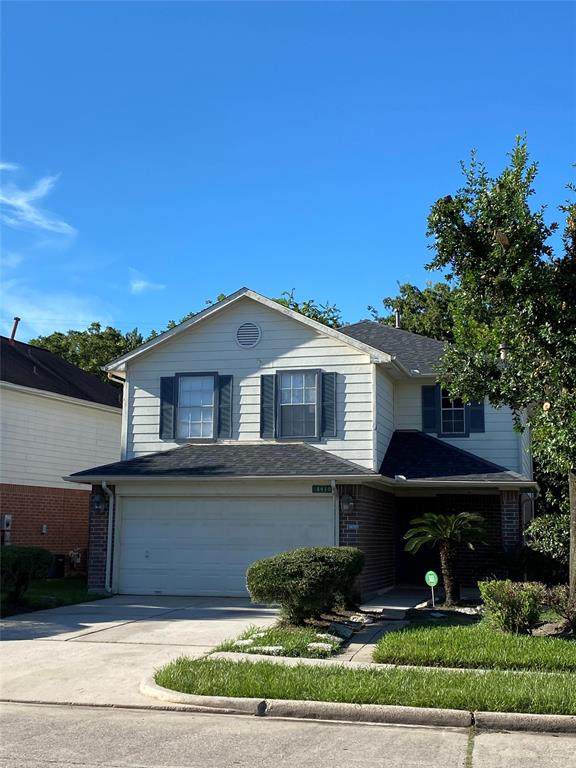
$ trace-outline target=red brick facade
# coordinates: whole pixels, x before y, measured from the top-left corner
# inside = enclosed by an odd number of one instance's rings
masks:
[[[85,551],[88,545],[88,524],[89,492],[84,490],[10,484],[0,484],[0,513],[11,515],[12,519],[10,542],[14,545],[40,546],[56,554],[66,554],[77,549]]]
[[[358,585],[364,595],[395,585],[395,526],[396,508],[394,495],[366,486],[339,486],[340,504],[340,546],[356,546],[365,553],[365,566]],[[352,499],[352,509],[346,509]]]
[[[90,498],[89,526],[90,532],[90,541],[88,553],[88,590],[94,592],[103,592],[106,587],[106,566],[108,531],[108,520],[109,498],[100,486],[93,486]]]

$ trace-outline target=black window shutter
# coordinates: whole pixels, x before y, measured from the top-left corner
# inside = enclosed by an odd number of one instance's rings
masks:
[[[230,439],[232,436],[232,405],[233,377],[230,375],[221,375],[218,377],[219,385],[219,398],[218,402],[219,406],[218,411],[218,438]]]
[[[174,440],[175,410],[175,377],[161,377],[160,382],[160,416],[159,437],[163,440]]]
[[[276,409],[276,375],[261,375],[261,396],[260,409],[261,413],[260,426],[260,434],[262,438],[274,438],[276,435],[276,419],[275,415]]]
[[[332,372],[328,373],[324,372],[320,374],[322,378],[321,386],[322,386],[322,404],[321,437],[336,437],[337,432],[336,417],[336,373]]]
[[[469,432],[485,432],[485,424],[484,401],[472,401],[469,406]]]
[[[437,388],[436,384],[429,386],[422,386],[422,431],[432,433],[436,433],[438,429]]]

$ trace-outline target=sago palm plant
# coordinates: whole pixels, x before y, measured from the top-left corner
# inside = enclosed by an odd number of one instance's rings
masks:
[[[484,542],[485,530],[485,520],[479,513],[463,512],[456,514],[440,514],[429,512],[411,520],[411,527],[403,537],[406,541],[405,550],[414,554],[424,545],[439,548],[442,575],[446,595],[445,604],[452,607],[457,601],[457,588],[455,576],[455,569],[458,546],[465,543],[470,549],[474,549],[474,542]]]

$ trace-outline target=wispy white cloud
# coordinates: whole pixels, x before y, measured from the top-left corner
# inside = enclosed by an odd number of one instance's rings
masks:
[[[20,254],[8,251],[0,253],[0,269],[13,269],[19,266],[22,262],[23,258]]]
[[[130,274],[129,287],[130,293],[137,295],[152,291],[158,291],[166,289],[166,285],[150,281],[145,277],[136,269],[130,268]]]
[[[1,324],[3,333],[7,334],[11,327],[14,316],[19,316],[22,320],[18,336],[21,338],[49,334],[55,331],[65,332],[71,329],[81,329],[96,321],[107,324],[112,322],[112,317],[102,306],[102,302],[97,297],[65,292],[50,292],[33,288],[18,280],[4,280],[2,294]]]
[[[0,192],[1,217],[3,222],[9,226],[20,229],[37,229],[63,235],[73,235],[76,231],[71,225],[54,215],[38,207],[37,203],[47,196],[53,189],[59,177],[58,175],[41,177],[29,190],[24,190],[12,183],[4,184]],[[0,169],[4,171],[12,171],[17,170],[17,166],[11,163],[1,163]]]

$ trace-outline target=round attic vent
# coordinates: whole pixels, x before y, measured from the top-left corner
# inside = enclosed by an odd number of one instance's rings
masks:
[[[253,347],[257,345],[261,338],[261,330],[259,326],[251,322],[244,323],[237,329],[236,336],[237,343],[242,347],[247,348]]]

